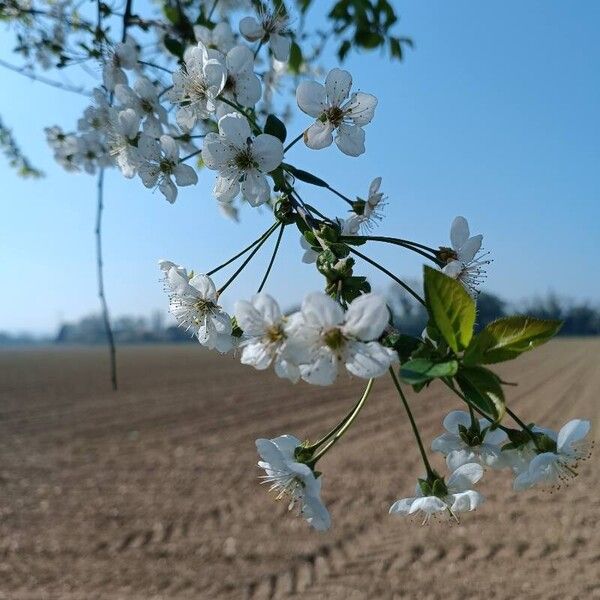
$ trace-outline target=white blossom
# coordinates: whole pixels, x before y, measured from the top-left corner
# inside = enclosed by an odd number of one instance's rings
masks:
[[[157,90],[153,83],[145,77],[141,77],[137,79],[132,88],[125,84],[117,84],[115,87],[115,95],[117,99],[121,104],[123,108],[129,108],[135,111],[140,118],[144,119],[143,130],[147,135],[158,138],[162,133],[162,125],[167,123],[167,113],[164,107],[160,103]]]
[[[311,149],[320,149],[330,146],[334,139],[333,135],[335,131],[335,142],[342,152],[350,156],[359,156],[365,152],[365,133],[362,127],[372,120],[377,103],[375,96],[362,92],[350,93],[353,77],[346,71],[336,68],[329,71],[324,86],[314,81],[302,81],[296,91],[297,103],[301,110],[317,120],[304,133],[305,144]]]
[[[435,496],[430,484],[424,480],[416,485],[415,496],[401,499],[393,503],[389,510],[389,514],[411,515],[420,511],[424,513],[424,523],[428,522],[432,515],[445,512],[456,519],[456,513],[474,510],[483,503],[485,497],[471,488],[483,477],[483,467],[476,463],[469,463],[461,466],[452,472],[445,483],[436,485]]]
[[[103,67],[103,82],[105,87],[110,91],[114,91],[116,84],[127,84],[127,77],[124,70],[131,70],[137,67],[138,51],[136,43],[134,39],[128,36],[125,42],[116,44]]]
[[[259,370],[267,369],[274,362],[275,371],[279,377],[287,378],[296,383],[300,377],[300,369],[286,357],[287,334],[286,327],[288,321],[275,300],[266,293],[259,293],[254,296],[250,302],[242,300],[237,302],[235,306],[235,314],[237,322],[244,333],[244,340],[241,344],[242,349],[241,362],[254,367]]]
[[[270,186],[265,175],[279,166],[283,158],[283,145],[279,139],[269,134],[263,134],[253,137],[247,119],[237,112],[223,116],[219,121],[219,134],[211,133],[206,135],[203,148],[203,161],[208,168],[219,171],[213,193],[220,202],[232,201],[241,192],[243,197],[254,207],[267,202],[270,198]]]
[[[286,62],[289,58],[291,43],[288,26],[290,21],[284,8],[279,7],[273,11],[269,11],[261,7],[258,11],[258,19],[254,17],[246,17],[241,20],[239,26],[240,32],[245,39],[251,42],[261,41],[261,43],[268,42],[273,53],[274,58],[279,61]]]
[[[307,465],[296,460],[295,451],[301,444],[300,440],[290,435],[283,435],[273,439],[256,439],[257,450],[262,460],[258,462],[258,466],[265,470],[264,483],[270,486],[270,490],[276,494],[276,499],[289,498],[289,510],[293,509],[295,505],[299,505],[301,514],[314,529],[321,531],[329,529],[331,522],[330,516],[320,497],[322,476],[317,477],[312,469]]]
[[[177,111],[176,118],[177,124],[185,131],[191,130],[196,124],[198,120],[209,118],[216,110],[216,99],[225,86],[227,75],[225,66],[219,58],[210,57],[207,49],[201,41],[195,46],[187,49],[184,55],[184,66],[173,74],[173,87],[167,94],[168,99],[173,103],[181,105]]]
[[[590,422],[586,420],[574,419],[565,424],[558,433],[556,440],[556,450],[537,454],[530,462],[527,469],[518,474],[514,481],[513,488],[518,491],[530,488],[537,484],[551,486],[564,484],[576,476],[579,462],[589,457],[591,444],[585,439],[590,429]]]
[[[122,111],[112,110],[107,135],[109,151],[123,175],[127,178],[131,178],[135,176],[140,161],[140,157],[138,149],[135,143],[138,135],[141,119],[139,115],[132,109],[130,108]]]
[[[207,27],[200,25],[195,25],[193,29],[197,42],[200,42],[208,49],[216,50],[224,55],[235,46],[235,36],[228,22],[223,21],[216,24],[212,30]]]
[[[482,465],[497,468],[504,466],[501,445],[507,441],[507,434],[500,429],[491,430],[491,422],[484,418],[477,422],[478,430],[472,431],[472,425],[469,413],[462,411],[452,411],[444,418],[443,425],[447,432],[433,440],[431,446],[432,450],[440,452],[447,457],[450,469],[454,469],[463,464],[476,462]]]
[[[224,85],[223,94],[230,100],[236,101],[243,106],[252,108],[260,100],[262,91],[260,79],[254,72],[254,57],[252,51],[246,46],[238,45],[228,51],[225,59],[227,71],[227,78]],[[222,111],[230,112],[232,108],[222,103]]]
[[[175,202],[177,195],[177,188],[171,177],[175,178],[176,186],[189,186],[197,183],[198,179],[195,170],[189,165],[179,162],[179,149],[175,140],[171,136],[161,135],[160,142],[142,133],[139,140],[138,146],[140,157],[140,163],[138,167],[138,173],[144,185],[149,188],[154,187],[158,184],[159,189],[170,203]]]
[[[300,312],[296,314],[289,329],[290,340],[288,350],[290,360],[299,365],[302,379],[310,383],[320,385],[330,385],[335,381],[340,365],[344,365],[349,372],[361,378],[371,378],[381,376],[397,357],[393,351],[376,341],[382,334],[389,321],[389,311],[383,297],[371,293],[360,296],[351,302],[346,312],[336,301],[323,293],[311,293],[304,300]]]
[[[445,274],[462,282],[466,289],[475,297],[478,293],[477,288],[485,278],[485,266],[491,261],[482,259],[479,255],[483,238],[482,234],[471,237],[467,220],[460,216],[455,218],[451,226],[450,236],[452,249],[443,249],[448,255],[446,266],[442,269]]]
[[[354,235],[362,229],[369,231],[373,228],[374,224],[382,219],[382,209],[385,204],[384,199],[384,195],[380,190],[382,178],[378,177],[371,182],[367,199],[365,200],[357,196],[357,203],[356,214],[351,215],[346,221],[346,228],[350,235]]]
[[[215,349],[222,353],[228,352],[235,346],[236,342],[232,335],[231,317],[219,307],[216,289],[211,278],[202,274],[194,275],[190,278],[185,269],[168,261],[160,261],[159,266],[165,273],[165,283],[169,294],[170,306],[170,311],[181,326],[191,331],[199,340],[200,344],[210,349]]]

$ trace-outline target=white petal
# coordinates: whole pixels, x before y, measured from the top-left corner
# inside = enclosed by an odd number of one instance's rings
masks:
[[[252,51],[246,46],[238,45],[229,51],[226,56],[226,62],[227,68],[234,76],[244,71],[252,70],[254,66],[254,59]]]
[[[138,114],[132,109],[127,109],[118,113],[118,122],[123,135],[130,140],[135,138],[139,130],[140,122],[141,120]]]
[[[160,159],[160,147],[158,142],[150,137],[142,133],[138,142],[138,149],[142,157],[146,160],[152,162],[158,162]]]
[[[286,459],[291,460],[295,459],[294,455],[295,449],[303,443],[299,439],[292,435],[288,434],[284,434],[272,440],[275,445]]]
[[[455,434],[459,434],[459,424],[469,428],[471,424],[471,418],[468,412],[462,411],[452,411],[447,414],[443,421],[443,425],[446,430],[451,433]]]
[[[190,131],[195,126],[197,117],[196,116],[196,112],[192,106],[184,106],[179,108],[176,114],[176,121],[179,126],[182,130],[186,131]]]
[[[354,124],[361,126],[370,123],[374,116],[376,106],[378,101],[376,97],[370,94],[359,92],[352,96],[351,100],[345,108],[349,117],[353,120]]]
[[[234,311],[238,323],[244,334],[251,337],[264,335],[267,326],[264,317],[258,309],[250,302],[241,299],[240,301],[236,302]]]
[[[262,88],[260,80],[254,72],[251,71],[238,75],[235,86],[235,93],[237,101],[243,106],[252,108],[260,100],[262,93]]]
[[[328,101],[330,105],[339,107],[349,95],[352,84],[352,77],[350,73],[344,70],[337,68],[333,68],[328,74],[326,79],[325,86]]]
[[[179,158],[179,149],[176,141],[171,137],[167,135],[161,135],[160,140],[161,148],[167,159],[173,162],[177,162]]]
[[[389,510],[389,514],[397,514],[406,515],[410,514],[411,507],[416,498],[411,497],[409,498],[405,498],[395,501],[391,506]]]
[[[307,129],[304,133],[303,139],[307,147],[317,150],[325,148],[331,145],[333,141],[333,134],[334,126],[328,121],[323,122],[317,121]]]
[[[270,197],[270,187],[266,177],[254,168],[246,173],[241,185],[241,192],[243,197],[251,206],[255,207],[263,204],[269,201]]]
[[[274,56],[277,61],[283,62],[287,62],[289,58],[291,45],[291,40],[289,37],[277,34],[272,34],[270,37],[270,46]]]
[[[299,108],[305,113],[312,117],[317,118],[323,114],[327,108],[326,93],[324,86],[314,81],[302,81],[299,85],[296,91],[296,98]]]
[[[246,344],[243,348],[241,358],[240,360],[242,364],[250,365],[259,370],[264,370],[272,363],[272,356],[267,347],[263,342],[259,341]]]
[[[456,250],[460,249],[468,239],[470,234],[467,220],[463,216],[458,216],[453,221],[451,226],[450,237],[452,247]]]
[[[239,30],[242,36],[249,41],[254,42],[265,36],[265,32],[261,24],[253,17],[245,17],[240,21],[239,26]]]
[[[590,421],[586,420],[575,419],[570,421],[562,427],[558,434],[557,443],[558,452],[567,454],[572,451],[572,444],[581,440],[587,436],[591,426]]]
[[[445,455],[449,455],[453,451],[462,449],[464,445],[461,439],[456,435],[452,433],[445,433],[433,439],[431,445],[431,449],[436,452],[439,452]]]
[[[267,134],[260,134],[255,139],[252,145],[252,152],[262,172],[267,173],[277,168],[281,163],[283,159],[283,145],[281,141],[273,135]]]
[[[223,136],[232,144],[239,149],[246,149],[248,138],[251,138],[251,130],[247,119],[239,113],[232,113],[224,116],[219,120],[219,133]]]
[[[276,300],[269,295],[263,292],[255,295],[252,299],[252,304],[256,309],[269,324],[276,324],[281,320],[282,316],[281,310]]]
[[[172,204],[175,202],[178,194],[177,188],[170,178],[171,177],[166,177],[159,183],[159,189],[163,194],[168,202]]]
[[[216,180],[215,185],[213,189],[213,193],[218,200],[224,203],[232,201],[238,194],[240,190],[240,185],[238,179],[237,173],[233,177],[228,173],[229,176],[219,175]]]
[[[494,445],[498,446],[504,443],[508,438],[507,433],[498,428],[494,430],[488,430],[484,436],[484,440],[486,444]],[[480,423],[480,428],[486,427],[486,421],[489,426],[489,421],[482,419]]]
[[[363,341],[367,341],[376,340],[381,335],[388,323],[390,318],[390,313],[384,297],[374,293],[368,293],[360,296],[351,302],[346,313],[344,326],[343,329],[345,334]]]
[[[453,493],[465,491],[482,478],[484,471],[481,465],[474,463],[468,463],[457,468],[449,477],[447,483],[448,490]]]
[[[213,132],[206,134],[202,151],[202,158],[204,163],[209,169],[222,171],[227,168],[234,160],[236,153],[236,148],[226,141],[225,138]]]
[[[343,123],[337,129],[335,141],[339,149],[346,155],[355,157],[365,153],[365,132],[360,126]]]
[[[158,166],[148,163],[141,163],[138,168],[138,173],[145,187],[150,188],[154,187],[158,180],[159,170]]]
[[[440,499],[434,496],[415,498],[414,502],[413,502],[408,514],[413,514],[418,511],[421,510],[427,514],[434,514],[438,512],[441,512],[447,509],[447,504]]]
[[[174,168],[174,174],[173,172],[177,185],[181,186],[185,186],[194,185],[198,182],[198,177],[196,171],[189,165],[181,163]]]
[[[470,463],[479,462],[479,458],[474,452],[469,449],[464,448],[459,450],[451,450],[446,457],[446,461],[449,471],[455,471],[460,467],[466,464]]]
[[[458,259],[464,263],[470,263],[474,258],[477,253],[480,249],[482,244],[483,237],[481,234],[476,236],[470,237],[460,249],[457,254],[458,254]]]
[[[461,512],[474,510],[484,502],[484,497],[476,491],[468,490],[467,491],[453,495],[453,503],[450,509],[454,512]]]
[[[329,513],[319,497],[312,495],[306,495],[302,509],[302,514],[310,525],[317,531],[325,531],[331,527],[331,519]]]
[[[334,382],[337,376],[337,358],[328,349],[324,349],[311,364],[304,365],[300,365],[302,379],[312,384],[325,386],[330,385]]]
[[[189,282],[189,285],[197,291],[199,297],[210,302],[215,302],[217,298],[215,284],[209,276],[202,274],[195,274]]]
[[[306,296],[303,302],[301,311],[307,325],[311,327],[326,328],[334,327],[341,324],[344,319],[344,312],[340,304],[325,294],[320,292],[314,292]]]
[[[378,377],[384,374],[388,369],[393,361],[392,350],[383,346],[377,342],[349,342],[347,346],[345,360],[348,371],[357,376],[366,379]]]

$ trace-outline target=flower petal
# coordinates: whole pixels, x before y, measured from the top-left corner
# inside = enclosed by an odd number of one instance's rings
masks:
[[[565,424],[558,433],[557,444],[558,453],[564,453],[569,454],[572,450],[572,444],[581,440],[587,436],[591,426],[590,421],[586,420],[574,419]]]
[[[459,250],[464,244],[470,236],[469,228],[467,220],[463,216],[458,216],[452,222],[450,234],[450,238],[452,246],[455,250]]]
[[[303,137],[305,144],[309,148],[317,150],[325,148],[331,145],[333,141],[333,134],[334,126],[328,121],[323,122],[317,121],[305,131]]]
[[[231,113],[222,117],[219,121],[218,125],[220,134],[225,137],[227,141],[239,149],[246,149],[248,139],[251,138],[251,130],[247,119],[239,113]]]
[[[376,97],[373,95],[361,92],[353,94],[350,101],[344,108],[348,117],[350,117],[355,124],[360,126],[365,125],[371,122],[374,116],[376,106],[378,102]]]
[[[352,77],[349,72],[338,68],[334,68],[327,75],[325,83],[325,87],[329,104],[338,107],[348,98],[352,84]]]
[[[447,484],[448,490],[453,493],[461,492],[471,488],[471,486],[480,480],[483,476],[484,471],[482,466],[476,463],[469,463],[461,466],[452,473],[448,479]]]
[[[267,134],[259,134],[254,140],[252,146],[252,153],[258,164],[259,170],[265,173],[272,171],[280,165],[283,159],[283,145],[281,141],[273,135]]]
[[[355,157],[365,153],[365,132],[360,126],[343,123],[337,129],[335,141],[339,149],[346,155]]]
[[[266,34],[262,26],[257,20],[256,18],[250,16],[242,19],[239,24],[239,30],[242,36],[249,41],[252,42],[258,41],[260,39]]]
[[[317,118],[323,114],[327,108],[326,93],[324,86],[314,81],[302,81],[299,85],[296,91],[296,98],[299,108],[305,113],[312,117]]]
[[[390,319],[390,312],[388,308],[384,297],[378,294],[372,293],[368,293],[360,296],[351,302],[345,316],[345,322],[343,328],[344,333],[350,336],[363,341],[370,341],[379,338],[388,323]]]
[[[459,424],[469,428],[471,424],[471,418],[468,412],[455,410],[447,414],[443,421],[443,425],[445,429],[449,432],[453,434],[459,434]]]
[[[344,319],[344,312],[340,304],[322,292],[314,292],[307,295],[303,301],[301,311],[306,324],[310,327],[323,328],[330,328],[341,324]]]

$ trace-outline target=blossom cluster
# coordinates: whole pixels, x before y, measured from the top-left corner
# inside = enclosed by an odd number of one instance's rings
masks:
[[[73,32],[94,31],[93,43],[79,45],[101,63],[101,79],[73,132],[54,125],[45,132],[57,162],[67,170],[95,173],[114,166],[127,179],[137,178],[148,189],[157,189],[171,205],[177,200],[179,188],[196,185],[201,167],[216,172],[212,193],[224,215],[237,219],[240,205],[268,207],[275,223],[252,244],[221,265],[201,275],[166,259],[159,263],[173,318],[207,349],[237,355],[242,363],[261,371],[272,368],[279,378],[335,388],[342,373],[368,381],[362,397],[329,433],[314,443],[289,435],[256,440],[264,482],[278,499],[287,498],[316,530],[328,530],[332,519],[321,497],[323,475],[315,468],[319,459],[334,447],[354,422],[371,393],[374,380],[389,374],[399,395],[426,470],[412,496],[394,502],[388,512],[399,515],[452,516],[479,508],[485,497],[473,488],[489,469],[511,471],[514,490],[524,490],[539,484],[560,486],[577,474],[578,464],[590,454],[589,421],[573,419],[558,432],[525,423],[509,410],[500,380],[488,366],[513,359],[552,338],[561,324],[527,317],[506,318],[476,331],[476,300],[490,260],[482,250],[483,235],[472,235],[466,218],[458,215],[450,226],[450,245],[430,246],[403,238],[369,235],[382,220],[388,197],[382,190],[382,177],[371,178],[366,197],[342,192],[317,175],[289,163],[289,150],[301,141],[309,152],[334,147],[350,160],[366,153],[366,128],[375,118],[378,98],[355,87],[351,73],[338,67],[322,73],[309,59],[292,66],[301,39],[285,4],[231,0],[202,1],[194,22],[165,8],[165,20],[147,20],[131,13],[130,1],[124,15],[121,41],[110,41],[102,12],[112,13],[109,6],[99,2],[97,23],[76,25],[66,13],[74,7],[66,0],[46,15],[57,22],[51,44],[38,37],[23,46],[36,49],[40,65],[50,64],[48,52],[56,51],[67,62],[68,36]],[[286,227],[297,227],[305,263],[313,264],[325,280],[324,290],[306,294],[298,310],[287,311],[264,289]],[[432,467],[402,386],[410,386],[417,393],[437,380],[448,387],[470,411],[452,411],[443,421],[445,432],[432,441],[430,450],[443,454],[449,474],[441,475]],[[387,275],[427,309],[428,324],[420,337],[407,336],[393,319],[385,297],[373,291],[367,276],[355,273],[358,258]],[[221,305],[221,296],[275,231],[279,231],[273,254],[256,295],[236,301],[231,315]],[[366,253],[367,242],[388,243],[404,251],[416,253],[426,260],[422,294]],[[329,191],[345,204],[346,213],[330,217],[303,198],[303,184]],[[290,142],[287,137],[288,109],[278,95],[284,85],[292,85],[302,129]],[[213,275],[247,253],[243,263],[221,287],[216,286]],[[25,0],[11,0],[11,11],[20,18],[40,14]],[[141,29],[138,38],[130,33],[133,22]],[[519,428],[506,426],[507,413]]]

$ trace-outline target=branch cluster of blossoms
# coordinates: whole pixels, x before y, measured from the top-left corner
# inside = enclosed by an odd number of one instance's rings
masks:
[[[450,228],[450,246],[431,246],[403,238],[371,235],[371,229],[382,221],[386,199],[379,176],[371,180],[366,197],[341,192],[322,178],[289,162],[289,151],[301,141],[310,152],[333,146],[351,159],[366,152],[365,127],[376,117],[377,97],[354,88],[351,73],[334,67],[321,82],[309,79],[317,70],[308,63],[301,79],[287,67],[298,40],[284,2],[202,2],[195,24],[178,12],[157,23],[132,14],[130,1],[126,6],[122,41],[111,45],[100,34],[95,48],[102,66],[102,81],[73,133],[51,127],[46,134],[59,163],[68,169],[90,172],[115,165],[126,178],[138,177],[146,188],[157,188],[171,204],[176,200],[179,187],[195,185],[202,166],[216,172],[213,194],[226,215],[236,218],[240,204],[270,207],[273,221],[266,231],[222,264],[200,275],[168,259],[159,262],[173,317],[206,348],[238,355],[242,363],[261,371],[272,367],[279,378],[332,387],[345,372],[367,381],[363,395],[328,433],[314,441],[289,435],[256,440],[264,481],[278,498],[286,497],[316,530],[328,529],[332,520],[321,498],[322,475],[315,465],[350,429],[370,396],[377,378],[390,376],[423,462],[425,474],[418,480],[414,496],[399,500],[390,507],[391,514],[450,515],[476,509],[484,499],[474,488],[487,468],[511,470],[516,491],[542,484],[558,487],[576,475],[579,463],[590,455],[589,421],[575,419],[556,432],[524,421],[508,407],[502,381],[488,366],[511,360],[552,338],[561,323],[522,316],[507,317],[476,329],[476,300],[489,260],[482,250],[482,235],[472,236],[465,218],[457,216]],[[308,293],[297,311],[287,313],[265,289],[285,233],[290,227],[299,230],[304,262],[313,264],[324,279],[323,291]],[[446,432],[431,442],[431,450],[445,455],[448,476],[434,470],[404,391],[409,386],[417,393],[435,382],[445,386],[467,410],[451,412],[443,421]],[[356,273],[357,259],[384,273],[426,307],[429,321],[421,337],[407,336],[395,326],[385,297],[373,292],[366,276]],[[221,297],[270,238],[276,234],[273,253],[254,297],[236,301],[233,316],[221,308]],[[365,247],[382,242],[425,258],[423,290],[416,290],[369,255]],[[302,131],[288,143],[285,114],[276,115],[274,97],[282,81],[294,82],[296,102],[305,119]],[[303,199],[305,185],[329,191],[347,206],[346,215],[329,217]],[[242,264],[218,288],[213,276],[240,259]],[[159,33],[150,46],[126,31],[135,22],[145,37]],[[103,32],[102,11],[100,3],[97,31]]]

